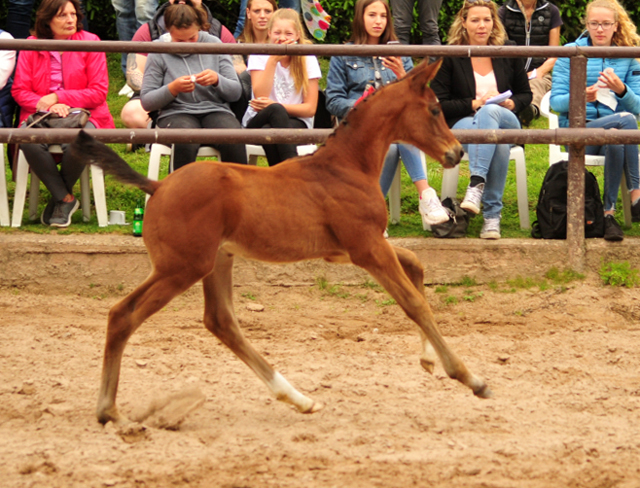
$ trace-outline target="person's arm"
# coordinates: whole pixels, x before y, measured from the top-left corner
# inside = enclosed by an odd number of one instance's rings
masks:
[[[513,112],[518,113],[526,107],[531,104],[532,98],[532,93],[527,74],[525,70],[525,58],[511,58],[512,79],[510,81],[510,88],[513,93],[509,100],[513,102],[513,106],[509,103],[500,104],[513,111]]]
[[[42,98],[41,94],[35,91],[34,81],[32,77],[36,70],[35,66],[39,53],[35,51],[22,51],[18,59],[14,79],[12,86],[12,96],[21,109],[23,113],[36,113],[38,101]]]
[[[569,110],[569,100],[570,94],[569,90],[570,64],[569,58],[559,58],[554,67],[552,79],[552,86],[550,98],[550,106],[554,111],[567,114]]]
[[[129,53],[127,58],[126,73],[126,81],[130,88],[136,92],[141,90],[145,67],[147,59],[147,56],[137,53]]]
[[[150,53],[147,59],[142,86],[140,94],[142,107],[148,112],[159,110],[175,100],[176,96],[169,90],[169,84],[164,85],[164,75],[165,67],[161,55],[156,53]]]
[[[289,115],[294,117],[305,118],[312,117],[316,114],[318,99],[318,79],[310,79],[308,83],[308,88],[307,92],[303,98],[303,102],[299,104],[283,104],[284,107]]]
[[[250,72],[252,84],[252,88],[255,98],[268,98],[270,95],[273,87],[273,83],[275,75],[275,71],[277,64],[283,56],[269,55],[263,70],[253,68]]]
[[[556,62],[557,58],[547,58],[543,64],[537,68],[536,73],[536,77],[540,78],[544,77],[548,73],[550,73],[554,66]],[[549,35],[549,46],[560,46],[560,26],[550,30]]]
[[[465,62],[458,58],[450,58],[448,57],[443,59],[442,64],[434,79],[431,81],[430,86],[439,100],[446,119],[453,119],[465,117],[472,115],[475,111],[473,104],[475,97],[461,96],[459,89],[462,81],[453,76],[460,70],[455,70],[455,63]]]
[[[86,88],[78,89],[65,89],[55,92],[58,97],[58,103],[66,104],[70,107],[82,107],[90,110],[99,106],[105,102],[107,97],[109,86],[109,76],[107,66],[106,56],[104,52],[91,52],[84,55],[85,62],[84,71],[87,82]],[[64,56],[73,56],[81,59],[82,53],[67,52],[63,54],[63,64],[64,62]],[[64,84],[68,87],[67,79]]]
[[[339,118],[344,118],[348,112],[353,106],[357,98],[353,99],[349,98],[349,94],[347,70],[345,59],[340,56],[333,56],[330,61],[325,93],[326,97],[326,105],[328,112]]]
[[[622,95],[618,94],[619,102],[624,109],[624,110],[632,113],[636,115],[640,114],[640,62],[636,59],[632,59],[623,82],[625,86],[626,90]]]
[[[218,93],[223,99],[229,102],[233,102],[238,100],[242,93],[242,86],[239,80],[230,55],[218,55],[219,60],[218,67],[218,80],[215,86]]]
[[[13,73],[16,62],[16,52],[14,51],[2,50],[4,51],[0,51],[0,89],[4,88],[9,79]],[[7,39],[14,39],[9,33],[1,33],[0,37]]]

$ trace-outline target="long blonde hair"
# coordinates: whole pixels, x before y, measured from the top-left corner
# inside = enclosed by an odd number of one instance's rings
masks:
[[[307,71],[306,59],[305,56],[290,56],[291,61],[289,69],[293,79],[296,90],[302,92],[303,96],[307,95],[309,81]],[[292,22],[296,31],[299,36],[299,44],[313,44],[306,37],[299,15],[296,11],[288,8],[283,8],[275,11],[268,23],[267,30],[270,32],[274,23],[278,20],[287,20]]]
[[[488,45],[503,45],[507,37],[504,27],[498,16],[498,9],[495,3],[489,0],[477,0],[472,2],[466,0],[462,7],[458,12],[450,28],[448,35],[448,45],[469,45],[469,38],[467,32],[463,24],[467,19],[469,10],[474,7],[485,7],[490,10],[493,23],[493,27],[487,42]]]
[[[624,47],[633,47],[640,46],[640,36],[638,35],[636,27],[629,17],[629,15],[621,4],[615,0],[594,0],[586,6],[585,24],[590,12],[592,8],[605,8],[611,10],[614,14],[615,21],[618,23],[618,28],[614,33],[611,41],[613,45]]]

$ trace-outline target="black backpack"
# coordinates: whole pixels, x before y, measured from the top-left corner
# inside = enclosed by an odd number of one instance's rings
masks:
[[[534,238],[555,239],[566,239],[567,211],[568,161],[565,160],[552,165],[548,169],[543,181],[536,209],[537,221],[533,223],[531,233]],[[604,210],[596,177],[590,172],[585,169],[585,238],[604,237]]]

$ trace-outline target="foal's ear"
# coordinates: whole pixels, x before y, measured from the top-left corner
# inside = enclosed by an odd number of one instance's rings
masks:
[[[419,93],[422,94],[424,89],[430,81],[434,78],[442,63],[442,57],[432,63],[428,64],[428,57],[424,61],[410,72],[412,76],[411,83],[412,88]]]

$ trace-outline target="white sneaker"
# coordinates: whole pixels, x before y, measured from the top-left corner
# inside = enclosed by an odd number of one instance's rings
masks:
[[[485,239],[491,239],[493,240],[500,239],[501,236],[500,231],[500,218],[490,218],[484,220],[483,226],[480,234],[480,238]]]
[[[446,210],[442,205],[434,189],[432,188],[428,188],[422,192],[419,204],[419,210],[424,225],[433,225],[440,224],[449,220],[450,217]]]
[[[386,228],[383,234],[383,237],[386,239],[390,238],[389,237],[388,231]]]
[[[127,84],[125,84],[119,92],[118,95],[121,96],[127,96],[127,97],[131,98],[134,93],[133,89]]]
[[[473,187],[469,186],[467,189],[464,199],[460,206],[461,208],[469,211],[476,215],[480,213],[481,200],[485,186],[485,183],[481,183]]]

